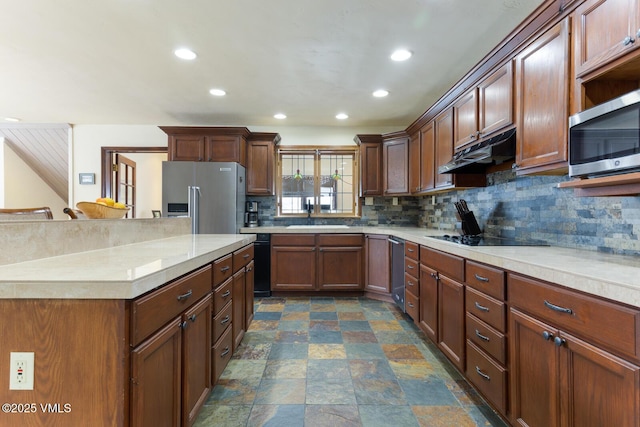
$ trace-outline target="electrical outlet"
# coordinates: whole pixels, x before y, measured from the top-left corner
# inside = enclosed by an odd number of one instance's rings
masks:
[[[372,206],[374,203],[374,198],[372,197],[365,197],[365,205],[368,206]]]
[[[398,204],[398,199],[397,197],[393,197],[392,200],[392,205],[397,206]]]
[[[10,352],[10,373],[9,390],[33,390],[34,386],[34,352]]]

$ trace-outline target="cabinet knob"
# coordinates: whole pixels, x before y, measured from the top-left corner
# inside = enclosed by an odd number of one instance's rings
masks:
[[[197,316],[194,314],[193,314],[188,318],[191,322],[195,322]]]
[[[628,36],[624,38],[623,43],[624,46],[627,46],[633,43],[634,43],[635,39],[633,37],[629,36]]]
[[[438,278],[438,277],[437,273],[430,273],[430,276],[433,278],[437,280]]]
[[[542,336],[546,341],[553,339],[553,334],[547,331],[543,331]]]
[[[181,322],[180,321],[179,328],[184,329],[186,329],[188,325],[189,324],[185,321]]]
[[[566,340],[562,338],[558,337],[555,337],[554,340],[554,344],[558,347],[560,347],[566,343]]]

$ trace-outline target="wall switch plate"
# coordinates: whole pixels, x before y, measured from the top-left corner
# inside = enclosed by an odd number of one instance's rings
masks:
[[[397,197],[393,197],[392,200],[392,205],[396,206],[397,204],[398,206],[398,199]]]
[[[9,390],[34,390],[34,352],[10,352],[10,373]]]

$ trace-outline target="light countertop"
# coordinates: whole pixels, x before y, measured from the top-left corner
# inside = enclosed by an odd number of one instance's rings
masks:
[[[195,235],[187,234],[179,236],[69,254],[4,265],[0,265],[0,298],[5,299],[45,298],[86,299],[132,299],[165,283],[253,242],[256,235]]]
[[[502,247],[488,246],[482,247],[467,246],[428,237],[439,236],[448,233],[444,231],[414,227],[341,227],[321,226],[317,228],[311,227],[267,227],[245,228],[241,232],[260,233],[345,233],[387,234],[459,256],[539,279],[634,306],[640,308],[640,257],[616,255],[577,249],[549,246],[506,246]]]

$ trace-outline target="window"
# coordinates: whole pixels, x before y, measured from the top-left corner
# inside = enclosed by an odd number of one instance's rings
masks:
[[[352,217],[357,216],[358,206],[357,190],[358,186],[357,163],[357,147],[327,147],[323,148],[299,147],[284,147],[278,150],[278,173],[277,192],[278,216],[295,216],[306,215],[309,211],[313,217]]]

